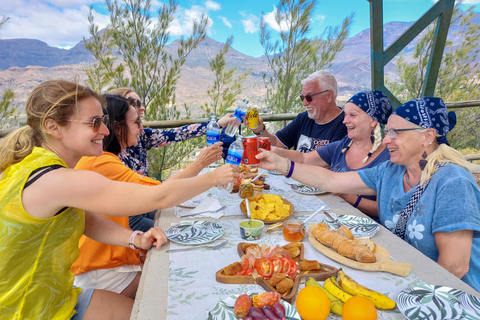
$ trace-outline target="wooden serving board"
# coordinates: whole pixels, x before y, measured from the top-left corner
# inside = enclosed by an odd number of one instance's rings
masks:
[[[290,303],[293,301],[297,293],[299,285],[302,279],[306,277],[312,277],[318,281],[323,281],[333,275],[337,275],[338,269],[332,266],[320,263],[321,269],[319,272],[313,271],[306,271],[300,272],[294,280],[294,284],[291,290],[282,295],[282,299]],[[256,284],[262,286],[263,290],[276,292],[275,288],[270,285],[268,279],[265,279],[259,276],[254,277],[252,276],[231,276],[225,274],[223,268],[216,272],[216,281],[221,283],[232,284]],[[240,257],[243,256],[242,243],[239,243],[237,247],[237,251]],[[302,242],[300,249],[300,260],[304,260],[304,247]]]
[[[377,261],[373,263],[363,263],[350,259],[339,254],[335,251],[319,242],[312,234],[313,229],[317,224],[311,224],[308,231],[309,236],[308,240],[316,249],[329,258],[335,261],[355,269],[370,271],[384,271],[402,276],[407,276],[411,271],[412,266],[408,263],[404,263],[391,260],[388,250],[382,247],[377,244],[374,253]]]
[[[284,204],[286,204],[290,206],[289,212],[288,216],[284,217],[285,218],[271,220],[261,219],[256,219],[262,221],[266,224],[271,224],[285,221],[287,219],[291,216],[294,210],[294,207],[292,203],[282,198]],[[245,215],[248,219],[248,212],[247,212],[245,200],[242,200],[240,204],[240,208],[241,210]]]

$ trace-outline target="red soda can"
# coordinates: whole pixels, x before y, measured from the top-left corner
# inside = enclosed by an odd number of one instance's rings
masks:
[[[257,137],[246,137],[243,139],[243,143],[244,151],[242,161],[245,165],[250,165],[259,164],[260,160],[255,157],[258,153],[258,141]]]
[[[269,151],[271,150],[271,142],[269,137],[259,137],[258,140],[258,147]]]

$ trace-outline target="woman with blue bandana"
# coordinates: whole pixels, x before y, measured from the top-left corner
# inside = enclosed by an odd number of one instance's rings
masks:
[[[460,153],[448,145],[446,134],[455,126],[455,117],[453,111],[449,114],[442,99],[426,97],[410,101],[398,107],[388,119],[383,142],[390,152],[390,159],[376,167],[356,172],[335,173],[325,169],[301,164],[289,163],[283,158],[266,151],[257,156],[261,161],[262,168],[288,172],[294,179],[327,191],[336,192],[377,195],[379,216],[383,225],[478,291],[480,291],[480,190],[473,176],[468,170],[473,166],[466,161]]]
[[[381,124],[386,124],[388,118],[392,112],[392,106],[389,99],[380,91],[363,91],[356,94],[348,100],[344,107],[345,115],[343,122],[346,126],[348,135],[341,140],[330,143],[323,147],[308,153],[298,153],[291,160],[305,164],[324,167],[336,172],[356,171],[376,166],[390,158],[389,151],[382,143]],[[379,222],[376,196],[338,193],[337,195],[341,197],[346,201]]]

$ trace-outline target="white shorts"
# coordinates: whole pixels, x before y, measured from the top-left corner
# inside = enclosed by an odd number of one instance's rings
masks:
[[[102,269],[94,270],[84,273],[75,276],[74,285],[83,288],[89,288],[102,289],[120,293],[127,288],[141,270],[140,265],[126,265],[108,269]]]

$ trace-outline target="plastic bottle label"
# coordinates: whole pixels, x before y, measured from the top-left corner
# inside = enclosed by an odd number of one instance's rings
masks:
[[[216,130],[214,131],[207,131],[206,137],[207,145],[210,145],[208,146],[215,144],[215,143],[220,141],[220,131]]]
[[[243,111],[237,108],[234,113],[233,116],[235,116],[239,122],[242,122],[244,117],[245,117],[246,111]]]
[[[238,154],[237,152],[229,152],[227,155],[226,159],[226,163],[229,164],[231,164],[239,166],[242,159],[243,152],[242,154]]]

